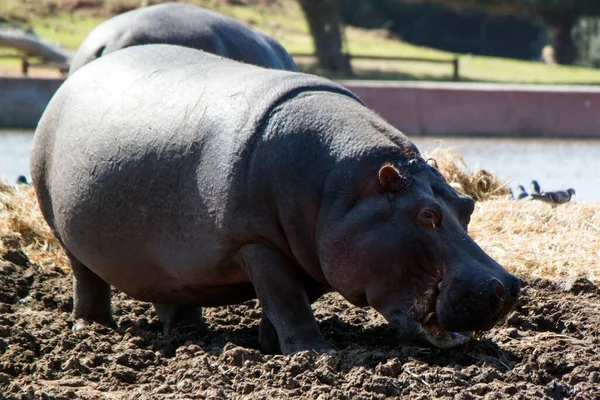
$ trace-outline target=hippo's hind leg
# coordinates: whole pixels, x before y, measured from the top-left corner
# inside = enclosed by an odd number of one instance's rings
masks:
[[[158,303],[153,303],[157,313],[158,317],[162,324],[163,328],[163,332],[166,336],[175,326],[188,326],[192,325],[198,327],[200,331],[204,334],[208,333],[209,331],[208,327],[202,318],[202,309],[198,307],[184,307]]]
[[[73,274],[73,315],[75,322],[73,329],[75,331],[83,329],[90,323],[96,322],[109,327],[117,327],[112,318],[111,307],[111,290],[110,285],[94,273],[76,258],[67,250],[66,251]]]

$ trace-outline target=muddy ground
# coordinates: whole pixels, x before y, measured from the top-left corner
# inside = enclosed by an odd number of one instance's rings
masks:
[[[10,251],[0,256],[0,399],[108,399],[301,398],[311,399],[458,398],[464,399],[547,398],[600,399],[600,289],[583,278],[569,284],[540,280],[528,282],[520,302],[504,323],[459,350],[442,350],[398,343],[381,318],[371,310],[352,307],[336,294],[329,294],[315,304],[315,312],[325,337],[340,349],[338,353],[322,354],[303,352],[289,356],[263,355],[258,351],[257,334],[260,311],[255,301],[236,306],[207,309],[205,315],[213,334],[204,337],[192,328],[181,328],[169,336],[163,336],[157,317],[149,304],[135,301],[120,292],[113,295],[113,307],[118,331],[94,325],[89,331],[72,333],[70,315],[72,304],[69,275],[57,268],[43,268],[31,263],[21,251]]]

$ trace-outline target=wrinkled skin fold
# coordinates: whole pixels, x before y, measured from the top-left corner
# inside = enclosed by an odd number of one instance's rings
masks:
[[[349,91],[330,81],[314,76],[245,65],[186,48],[164,45],[147,45],[116,51],[88,64],[70,77],[54,96],[36,130],[31,165],[33,181],[43,215],[66,250],[73,272],[75,330],[93,321],[114,327],[110,304],[110,287],[115,287],[137,299],[154,303],[166,334],[177,324],[192,324],[208,330],[202,318],[202,307],[228,305],[258,297],[263,311],[259,335],[262,348],[267,352],[326,351],[335,347],[322,337],[310,305],[325,292],[335,290],[356,306],[371,306],[383,315],[395,329],[400,339],[415,339],[442,348],[460,345],[469,339],[459,332],[488,329],[507,313],[518,297],[519,281],[486,255],[466,233],[474,202],[452,189],[404,135],[381,119]]]

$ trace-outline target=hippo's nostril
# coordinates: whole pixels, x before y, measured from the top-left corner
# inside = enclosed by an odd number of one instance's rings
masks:
[[[495,291],[499,298],[504,298],[505,292],[504,287],[500,284],[496,284],[494,287]]]
[[[519,294],[520,290],[520,280],[517,278],[515,278],[512,282],[510,286],[509,293],[510,291],[510,296],[514,298],[515,297]]]
[[[492,279],[491,286],[492,290],[500,300],[504,300],[506,295],[506,291],[505,288],[498,280],[494,279],[493,281]]]

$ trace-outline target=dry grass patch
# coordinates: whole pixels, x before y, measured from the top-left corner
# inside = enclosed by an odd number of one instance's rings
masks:
[[[9,186],[0,181],[0,255],[9,250],[22,250],[30,260],[43,266],[54,264],[63,269],[67,269],[68,263],[65,255],[61,248],[59,243],[42,217],[33,188],[28,185]]]
[[[554,209],[542,202],[505,200],[508,193],[507,182],[484,170],[471,170],[460,155],[454,149],[438,148],[426,156],[435,160],[440,171],[451,185],[460,192],[465,193],[477,200],[477,206],[470,225],[470,234],[488,254],[513,273],[525,278],[549,278],[570,281],[578,277],[585,277],[596,282],[600,282],[600,204],[584,204],[570,203]]]
[[[468,195],[477,201],[482,201],[497,198],[503,198],[510,192],[507,187],[508,181],[501,180],[485,170],[481,169],[473,171],[468,166],[461,155],[451,148],[437,148],[425,157],[435,161],[436,166],[451,186],[460,192]]]
[[[524,200],[520,201],[500,200],[478,202],[470,227],[470,234],[488,254],[509,270],[523,277],[535,277],[571,280],[583,276],[597,283],[600,282],[600,204],[583,204],[571,203],[555,208],[541,202]]]

